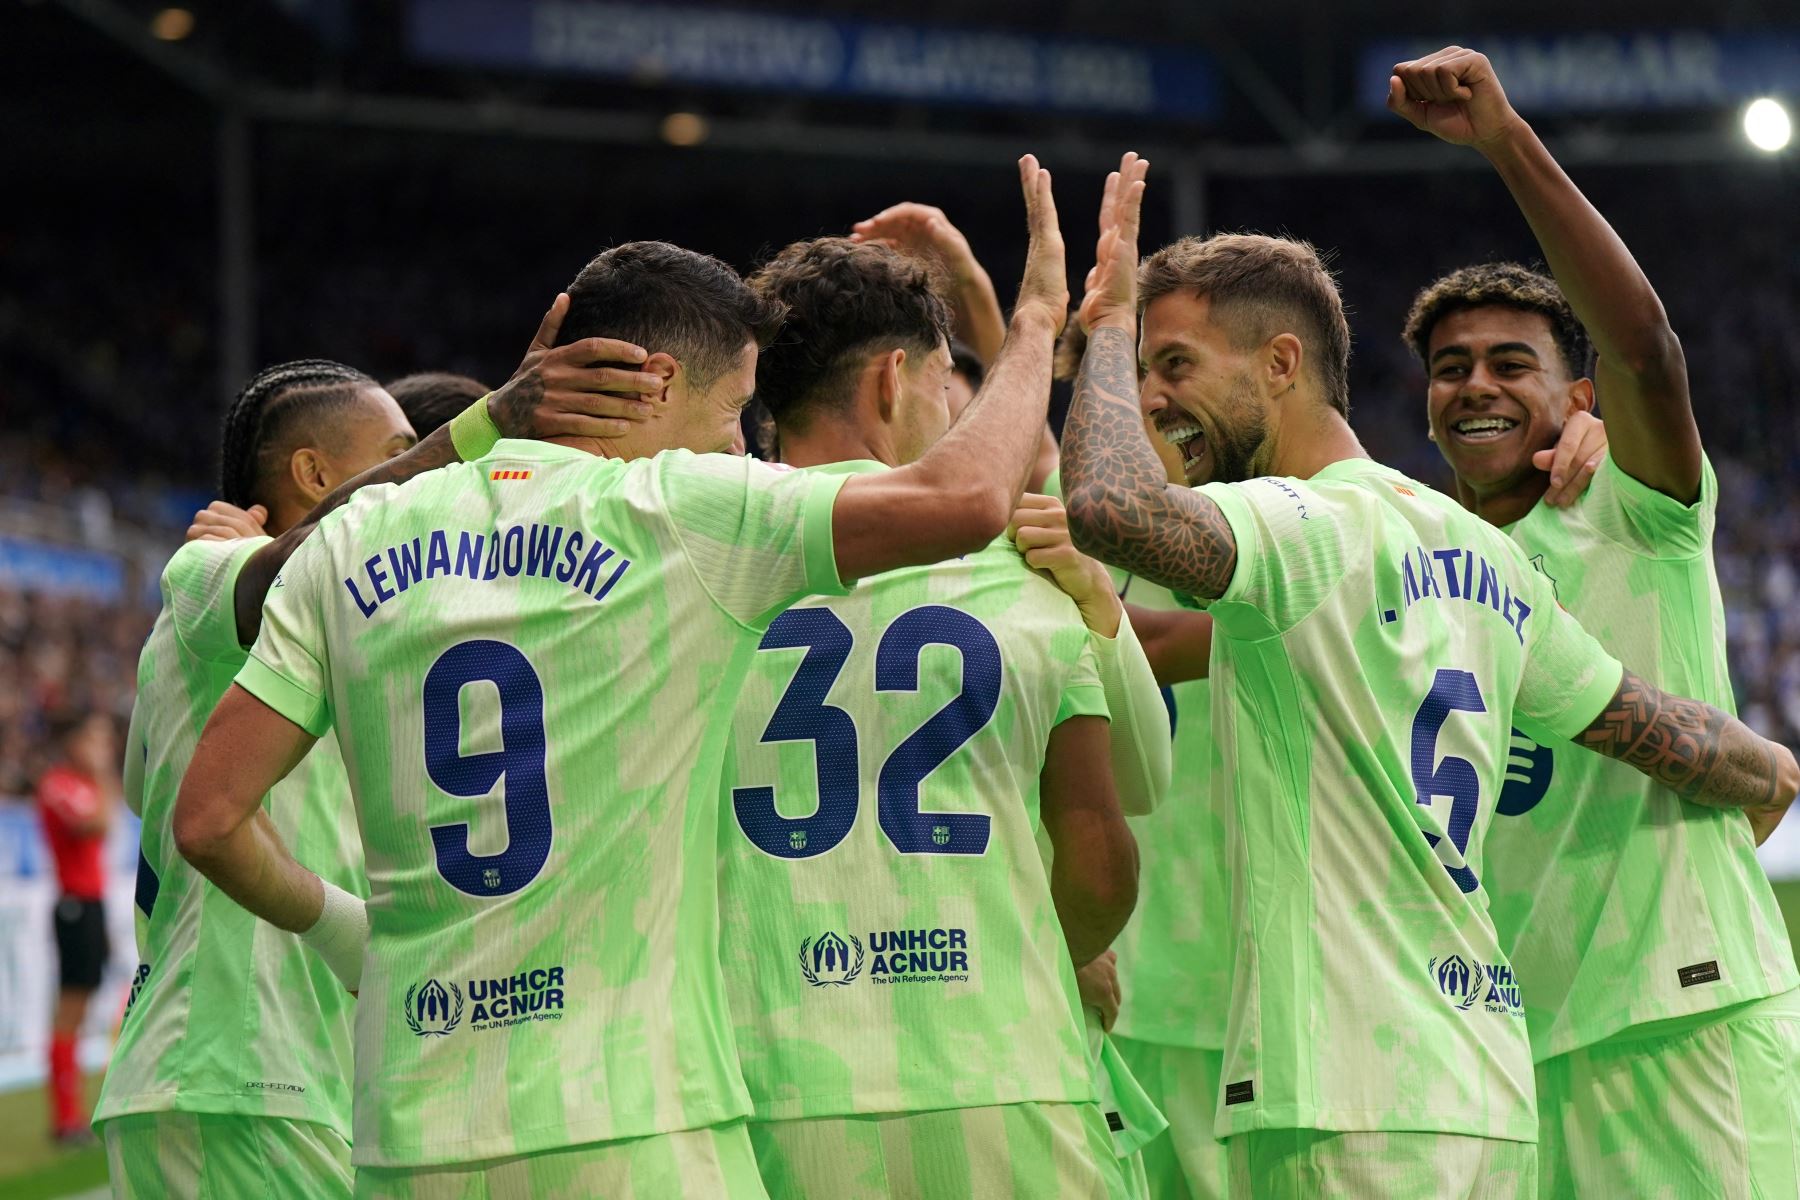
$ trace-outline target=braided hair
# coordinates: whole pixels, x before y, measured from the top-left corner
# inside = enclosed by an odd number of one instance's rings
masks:
[[[244,509],[261,500],[262,484],[297,419],[304,415],[317,416],[346,407],[361,388],[376,386],[371,377],[356,369],[331,360],[307,359],[272,365],[257,373],[230,403],[222,424],[219,493],[223,501]]]

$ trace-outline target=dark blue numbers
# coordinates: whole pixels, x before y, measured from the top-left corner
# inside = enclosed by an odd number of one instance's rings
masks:
[[[853,634],[830,609],[797,607],[781,614],[765,632],[759,650],[808,648],[799,668],[761,736],[762,743],[813,740],[818,787],[818,806],[810,817],[788,818],[777,813],[773,787],[734,787],[731,800],[738,825],[750,841],[765,852],[782,858],[803,858],[825,853],[842,841],[854,823],[859,797],[857,728],[847,713],[824,702],[846,663],[853,646]]]
[[[961,610],[929,604],[904,613],[888,626],[876,648],[875,690],[880,693],[918,690],[920,656],[927,645],[946,645],[959,651],[963,662],[960,693],[896,747],[878,773],[877,805],[880,828],[897,851],[906,854],[984,854],[992,822],[986,814],[922,812],[919,805],[921,783],[991,721],[1000,698],[1002,672],[999,646],[989,629]],[[819,796],[816,810],[807,817],[785,818],[776,811],[773,787],[734,787],[731,800],[739,828],[756,847],[776,857],[798,859],[822,854],[839,844],[852,829],[861,800],[858,731],[848,712],[824,702],[853,651],[854,635],[831,610],[790,609],[771,624],[760,645],[761,650],[804,648],[808,650],[762,735],[761,742],[813,741]]]
[[[933,605],[913,609],[896,619],[884,634],[877,651],[876,691],[917,691],[919,657],[925,645],[940,644],[957,648],[962,654],[962,691],[897,747],[879,771],[878,809],[881,828],[899,853],[983,854],[989,837],[990,817],[974,813],[927,813],[919,810],[919,787],[922,781],[990,721],[997,706],[1001,687],[1001,663],[998,645],[990,632],[974,618],[958,609]]]
[[[477,639],[451,646],[430,668],[423,687],[425,767],[430,780],[445,793],[463,798],[486,796],[504,779],[507,847],[495,855],[475,855],[469,849],[469,823],[461,822],[430,827],[438,873],[465,894],[487,897],[508,895],[523,888],[540,872],[548,858],[553,834],[545,768],[546,750],[543,691],[538,675],[520,650],[504,642]],[[462,728],[459,701],[463,687],[474,682],[492,682],[499,694],[501,750],[464,756],[460,748]]]
[[[1514,726],[1511,731],[1511,746],[1507,772],[1496,807],[1496,812],[1503,816],[1518,816],[1529,812],[1546,796],[1554,771],[1554,755],[1551,748],[1538,744]]]
[[[1449,796],[1452,802],[1447,832],[1459,858],[1465,856],[1479,805],[1480,785],[1475,766],[1465,758],[1447,755],[1440,761],[1436,757],[1437,741],[1449,715],[1456,711],[1483,713],[1487,711],[1475,677],[1466,671],[1440,668],[1414,719],[1411,740],[1411,773],[1418,804],[1428,806],[1435,796]],[[1480,885],[1473,871],[1464,863],[1445,862],[1446,871],[1464,893],[1473,893]],[[1427,830],[1426,839],[1435,849],[1443,839]]]

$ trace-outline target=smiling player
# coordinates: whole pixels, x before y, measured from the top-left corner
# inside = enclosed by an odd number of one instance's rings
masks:
[[[1538,1085],[1542,1195],[1552,1197],[1676,1194],[1795,1195],[1800,1132],[1800,975],[1749,824],[1735,813],[1697,806],[1664,785],[1535,731],[1513,733],[1514,764],[1487,847],[1496,928],[1522,980]],[[1395,68],[1388,105],[1421,129],[1487,156],[1531,225],[1555,279],[1511,263],[1466,267],[1419,292],[1404,335],[1429,372],[1429,425],[1466,508],[1511,535],[1552,583],[1557,600],[1634,670],[1731,711],[1723,613],[1711,546],[1719,492],[1694,419],[1683,352],[1655,292],[1625,246],[1509,104],[1491,64],[1481,53],[1454,47]],[[1563,509],[1541,499],[1560,482],[1531,465],[1566,420],[1590,407],[1604,400],[1612,443],[1585,497]]]

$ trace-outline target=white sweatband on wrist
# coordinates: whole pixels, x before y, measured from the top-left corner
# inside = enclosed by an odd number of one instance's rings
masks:
[[[299,934],[300,939],[322,958],[335,976],[352,992],[359,992],[364,953],[368,939],[368,922],[365,901],[322,879],[324,902],[319,919],[307,930]]]
[[[1172,770],[1172,747],[1166,708],[1152,669],[1126,614],[1122,612],[1117,636],[1109,639],[1090,631],[1090,640],[1111,720],[1109,739],[1115,784],[1123,813],[1134,816],[1146,815],[1160,805],[1169,788]]]

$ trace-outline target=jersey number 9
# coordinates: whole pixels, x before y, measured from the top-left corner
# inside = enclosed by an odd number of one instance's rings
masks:
[[[544,868],[553,836],[547,781],[543,690],[537,673],[520,650],[504,642],[480,639],[461,642],[441,654],[426,676],[423,692],[425,766],[430,780],[446,794],[467,798],[487,796],[505,778],[506,849],[494,855],[477,855],[470,851],[468,822],[430,826],[438,873],[457,890],[476,897],[506,896],[526,886]],[[501,750],[469,755],[461,754],[461,689],[473,682],[491,682],[499,691]]]

